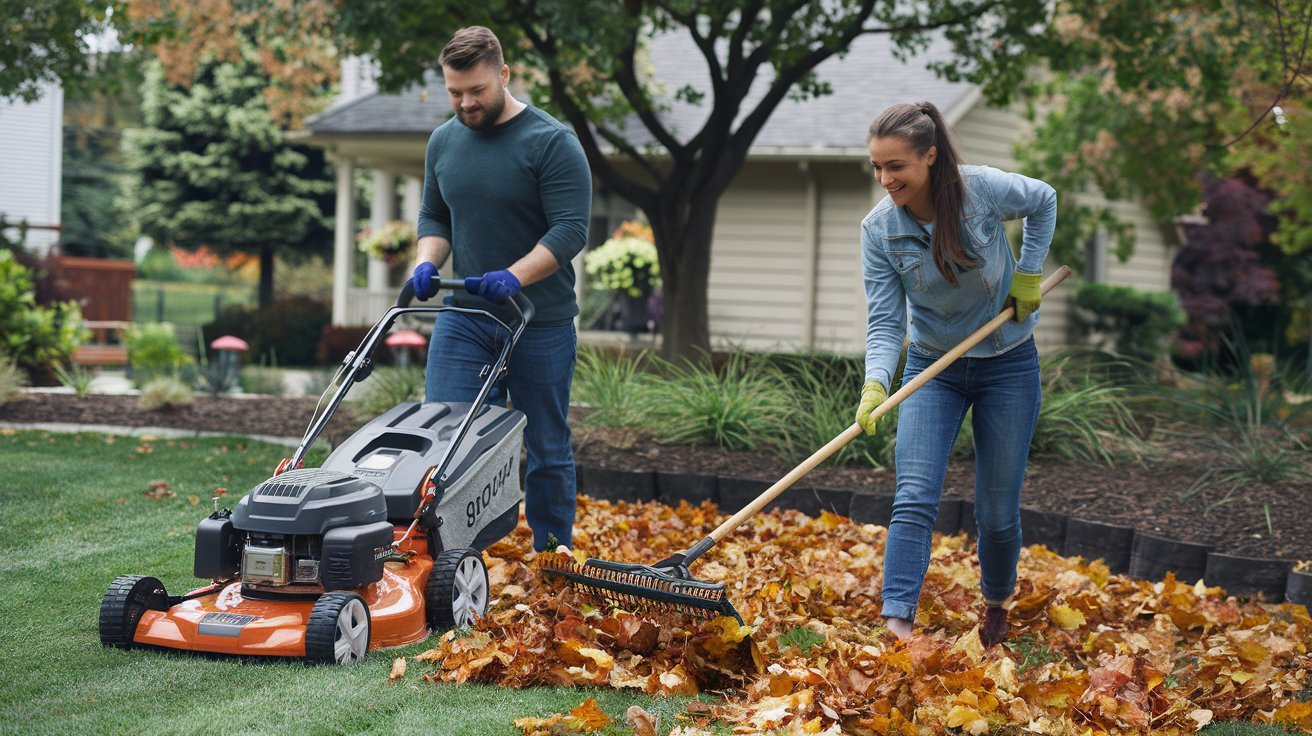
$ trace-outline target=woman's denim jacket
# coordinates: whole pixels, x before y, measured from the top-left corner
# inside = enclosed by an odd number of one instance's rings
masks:
[[[1057,197],[1054,188],[1039,180],[985,166],[959,166],[966,193],[963,209],[962,244],[979,265],[958,274],[956,287],[947,282],[934,264],[929,233],[902,207],[895,206],[890,196],[882,199],[862,221],[862,262],[868,309],[866,380],[877,380],[890,390],[910,315],[909,346],[931,359],[943,355],[1005,308],[1013,272],[1041,273],[1056,222]],[[1029,338],[1039,318],[1037,310],[1024,322],[1009,321],[966,354],[971,357],[999,356]],[[1019,264],[1013,254],[1002,222],[1024,217]]]

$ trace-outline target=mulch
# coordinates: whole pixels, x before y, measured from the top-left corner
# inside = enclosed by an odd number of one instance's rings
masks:
[[[1175,439],[1146,464],[1106,468],[1046,457],[1032,457],[1021,499],[1025,507],[1091,520],[1128,526],[1184,541],[1212,544],[1216,552],[1293,560],[1312,559],[1312,480],[1231,488],[1217,487],[1190,493],[1210,462],[1206,450]],[[24,393],[0,406],[0,423],[66,423],[175,428],[247,435],[301,437],[313,414],[316,398],[197,396],[189,406],[151,411],[140,409],[136,396]],[[625,432],[575,431],[576,462],[593,466],[639,471],[656,470],[775,480],[790,471],[792,466],[767,453],[721,451],[715,448],[663,445]],[[822,466],[807,476],[810,485],[892,493],[893,472],[879,468]],[[972,498],[974,473],[971,460],[953,460],[943,489],[946,495]],[[349,404],[333,418],[324,436],[335,444],[366,419],[353,416]]]

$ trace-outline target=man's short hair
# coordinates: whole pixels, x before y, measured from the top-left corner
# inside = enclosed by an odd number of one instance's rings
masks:
[[[504,64],[502,48],[495,34],[484,26],[471,26],[458,29],[442,50],[439,57],[439,63],[443,66],[459,71],[465,71],[480,63],[485,63],[499,70]]]

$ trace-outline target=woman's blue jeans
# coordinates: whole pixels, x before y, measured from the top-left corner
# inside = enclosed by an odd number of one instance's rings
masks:
[[[491,388],[487,402],[505,407],[508,393],[514,407],[528,417],[524,437],[527,453],[525,473],[525,515],[534,535],[534,550],[553,548],[557,543],[571,546],[576,504],[576,477],[569,426],[567,418],[577,346],[576,329],[572,322],[560,326],[525,329],[510,357],[505,378]],[[492,366],[509,333],[487,317],[455,312],[439,313],[430,343],[425,386],[426,402],[473,402],[484,381],[479,375],[485,366]]]
[[[968,409],[973,406],[972,422],[976,465],[975,506],[982,593],[985,601],[1003,601],[1013,593],[1022,535],[1020,520],[1020,495],[1030,447],[1042,400],[1037,351],[1032,338],[1002,355],[990,358],[960,358],[900,404],[895,452],[897,489],[887,538],[882,595],[882,616],[914,620],[930,558],[932,534],[951,450]],[[934,361],[909,349],[903,380],[904,385]]]

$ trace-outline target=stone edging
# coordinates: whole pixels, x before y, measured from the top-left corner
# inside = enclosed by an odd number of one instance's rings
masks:
[[[1064,555],[1103,560],[1113,572],[1151,581],[1161,580],[1169,570],[1181,581],[1191,584],[1201,579],[1209,586],[1220,586],[1236,596],[1262,595],[1266,600],[1291,602],[1312,607],[1312,573],[1293,573],[1291,561],[1274,558],[1254,558],[1214,552],[1209,545],[1184,542],[1128,527],[1022,507],[1022,522],[1027,544],[1042,544]],[[600,500],[659,501],[673,506],[683,499],[692,503],[711,500],[727,515],[739,511],[773,484],[773,480],[659,471],[630,471],[577,464],[577,490]],[[767,507],[794,509],[813,516],[827,510],[862,523],[887,524],[893,507],[892,483],[883,492],[800,485],[786,491]],[[952,534],[961,531],[976,536],[972,501],[953,497],[942,499],[935,531]]]

